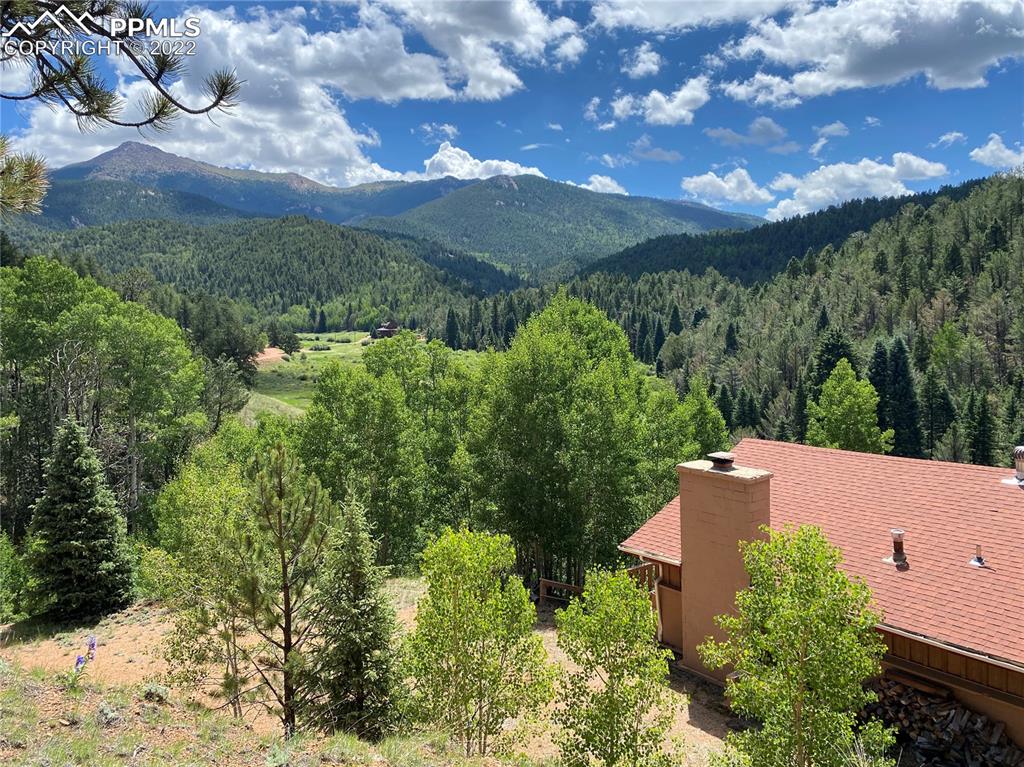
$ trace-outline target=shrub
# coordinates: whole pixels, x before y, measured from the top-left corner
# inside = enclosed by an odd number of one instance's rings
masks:
[[[672,708],[667,686],[669,651],[659,647],[655,638],[658,623],[647,592],[627,572],[623,570],[612,572],[589,572],[582,597],[557,614],[558,644],[577,669],[564,675],[559,691],[560,707],[555,718],[563,728],[558,739],[564,764],[570,767],[601,765],[605,767],[654,767],[673,763],[662,745],[672,719]]]
[[[467,756],[487,754],[508,723],[521,715],[543,706],[550,698],[550,672],[541,638],[532,631],[536,613],[522,582],[512,574],[516,554],[508,536],[449,530],[424,551],[422,565],[428,591],[418,605],[416,628],[407,641],[407,674],[414,680],[410,708],[414,717],[453,735]]]

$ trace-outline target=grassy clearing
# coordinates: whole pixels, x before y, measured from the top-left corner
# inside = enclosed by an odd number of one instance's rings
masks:
[[[294,355],[261,363],[258,368],[253,394],[242,414],[243,419],[252,421],[258,413],[270,412],[292,416],[300,414],[310,405],[318,375],[325,366],[336,361],[344,365],[361,365],[363,351],[373,342],[364,332],[338,332],[321,334],[299,334],[302,349]],[[460,351],[457,356],[474,370],[481,356],[476,352]]]
[[[368,339],[365,333],[340,333],[323,334],[319,336],[307,335],[299,336],[303,347],[298,353],[278,360],[262,363],[257,372],[254,393],[273,399],[303,411],[311,403],[313,390],[319,373],[326,365],[336,361],[344,365],[360,364],[364,347],[363,341]],[[251,407],[259,407],[268,403],[258,399]]]

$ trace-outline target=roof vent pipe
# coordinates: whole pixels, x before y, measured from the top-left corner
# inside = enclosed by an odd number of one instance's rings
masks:
[[[904,539],[905,531],[894,527],[891,531],[893,546],[892,561],[898,565],[906,562],[907,558],[904,549]]]
[[[979,543],[976,547],[976,551],[975,555],[969,562],[969,564],[975,567],[985,567],[985,560],[982,554],[982,548]]]

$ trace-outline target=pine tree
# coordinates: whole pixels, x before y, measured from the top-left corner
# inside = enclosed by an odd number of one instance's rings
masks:
[[[821,387],[831,374],[840,359],[847,359],[853,369],[857,369],[851,343],[843,331],[835,326],[830,326],[821,337],[814,357],[811,389],[810,394],[816,397],[820,391]]]
[[[830,326],[830,319],[826,308],[823,303],[816,324],[816,332],[820,334]]]
[[[69,417],[59,429],[47,467],[46,490],[35,506],[31,529],[33,540],[30,558],[40,596],[52,601],[51,610],[62,618],[97,615],[123,608],[131,601],[132,577],[125,537],[125,523],[103,478],[102,468],[94,450],[87,444],[84,430]]]
[[[642,361],[647,361],[645,358],[645,352],[649,338],[650,331],[646,312],[641,317],[636,335],[634,352],[638,359]]]
[[[638,358],[642,361],[649,364],[653,362],[655,354],[654,347],[653,336],[649,334],[646,338],[642,349],[638,351]]]
[[[889,427],[890,396],[889,387],[889,355],[884,343],[878,339],[875,344],[867,375],[868,379],[879,395],[878,414],[879,426],[884,429]]]
[[[327,332],[327,324],[326,315],[323,307],[321,307],[318,315],[315,332],[318,333],[323,333]]]
[[[921,327],[918,327],[914,337],[912,353],[915,366],[919,371],[925,371],[928,367],[931,355],[931,343]]]
[[[461,336],[457,317],[453,308],[449,306],[447,315],[445,337],[445,341],[448,346],[453,349],[458,350],[462,348]]]
[[[653,339],[653,357],[657,358],[665,342],[666,337],[662,323],[660,319],[656,323]]]
[[[995,461],[995,447],[996,443],[995,424],[988,398],[987,392],[972,390],[969,397],[967,411],[968,416],[966,437],[968,446],[970,460],[972,464],[991,466]]]
[[[673,304],[672,311],[670,317],[668,331],[669,334],[679,334],[682,330],[682,323],[678,305]]]
[[[695,310],[691,322],[691,327],[696,328],[709,316],[709,313],[705,306],[702,305]]]
[[[1004,432],[1006,436],[1007,447],[1011,449],[1016,446],[1024,445],[1024,372],[1017,376],[1016,380],[1007,395],[1007,400],[1004,415]],[[1006,450],[1008,456],[1011,450]]]
[[[315,612],[319,615],[319,635],[316,648],[310,653],[308,668],[320,693],[312,705],[313,716],[320,727],[351,732],[362,738],[376,741],[389,734],[395,723],[398,683],[394,645],[396,625],[394,612],[384,587],[385,569],[376,565],[376,547],[371,538],[363,507],[350,499],[343,508],[338,528],[334,531],[317,588]]]
[[[928,367],[921,386],[920,405],[924,450],[928,456],[934,456],[937,447],[956,416],[954,404],[947,388],[934,368]]]
[[[880,426],[884,429],[891,426],[894,430],[893,455],[912,457],[923,457],[923,437],[920,422],[920,413],[908,350],[902,339],[898,338],[894,341],[889,358],[889,366],[886,396],[888,400],[886,422],[880,421]]]
[[[960,248],[958,244],[955,242],[950,245],[945,258],[945,270],[947,274],[959,276],[963,276],[963,260]]]
[[[716,400],[716,406],[721,413],[726,423],[727,428],[731,432],[734,427],[734,402],[728,387],[723,383],[719,389]]]
[[[807,389],[803,377],[801,377],[798,382],[794,395],[793,410],[793,436],[796,441],[802,443],[806,440],[808,421],[807,407],[808,401]]]
[[[725,353],[728,355],[732,355],[736,353],[739,347],[738,338],[738,332],[735,324],[730,322],[727,328],[725,339]]]

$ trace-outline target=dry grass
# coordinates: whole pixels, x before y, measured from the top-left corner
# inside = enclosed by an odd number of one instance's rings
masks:
[[[226,767],[254,764],[370,764],[432,767],[442,764],[466,764],[425,739],[397,739],[373,749],[349,737],[305,739],[285,747],[276,740],[277,722],[267,714],[245,724],[196,703],[184,703],[185,691],[174,692],[170,704],[156,705],[141,698],[144,687],[159,680],[166,669],[160,647],[171,622],[166,612],[156,605],[138,605],[97,622],[67,626],[25,623],[0,628],[0,764],[183,765],[217,763]],[[705,767],[709,754],[720,749],[730,719],[716,690],[689,677],[673,676],[672,685],[678,704],[670,738],[683,743],[684,767]],[[393,578],[388,583],[402,631],[412,628],[417,604],[425,589],[419,578]],[[556,755],[552,729],[545,712],[541,712],[522,750],[524,764],[552,761]],[[89,664],[82,691],[62,691],[56,677],[72,668],[90,635],[97,636],[97,659]],[[537,628],[552,661],[561,665],[569,663],[557,646],[552,612],[542,611]],[[117,715],[108,723],[107,708]],[[45,760],[30,759],[31,753]]]

